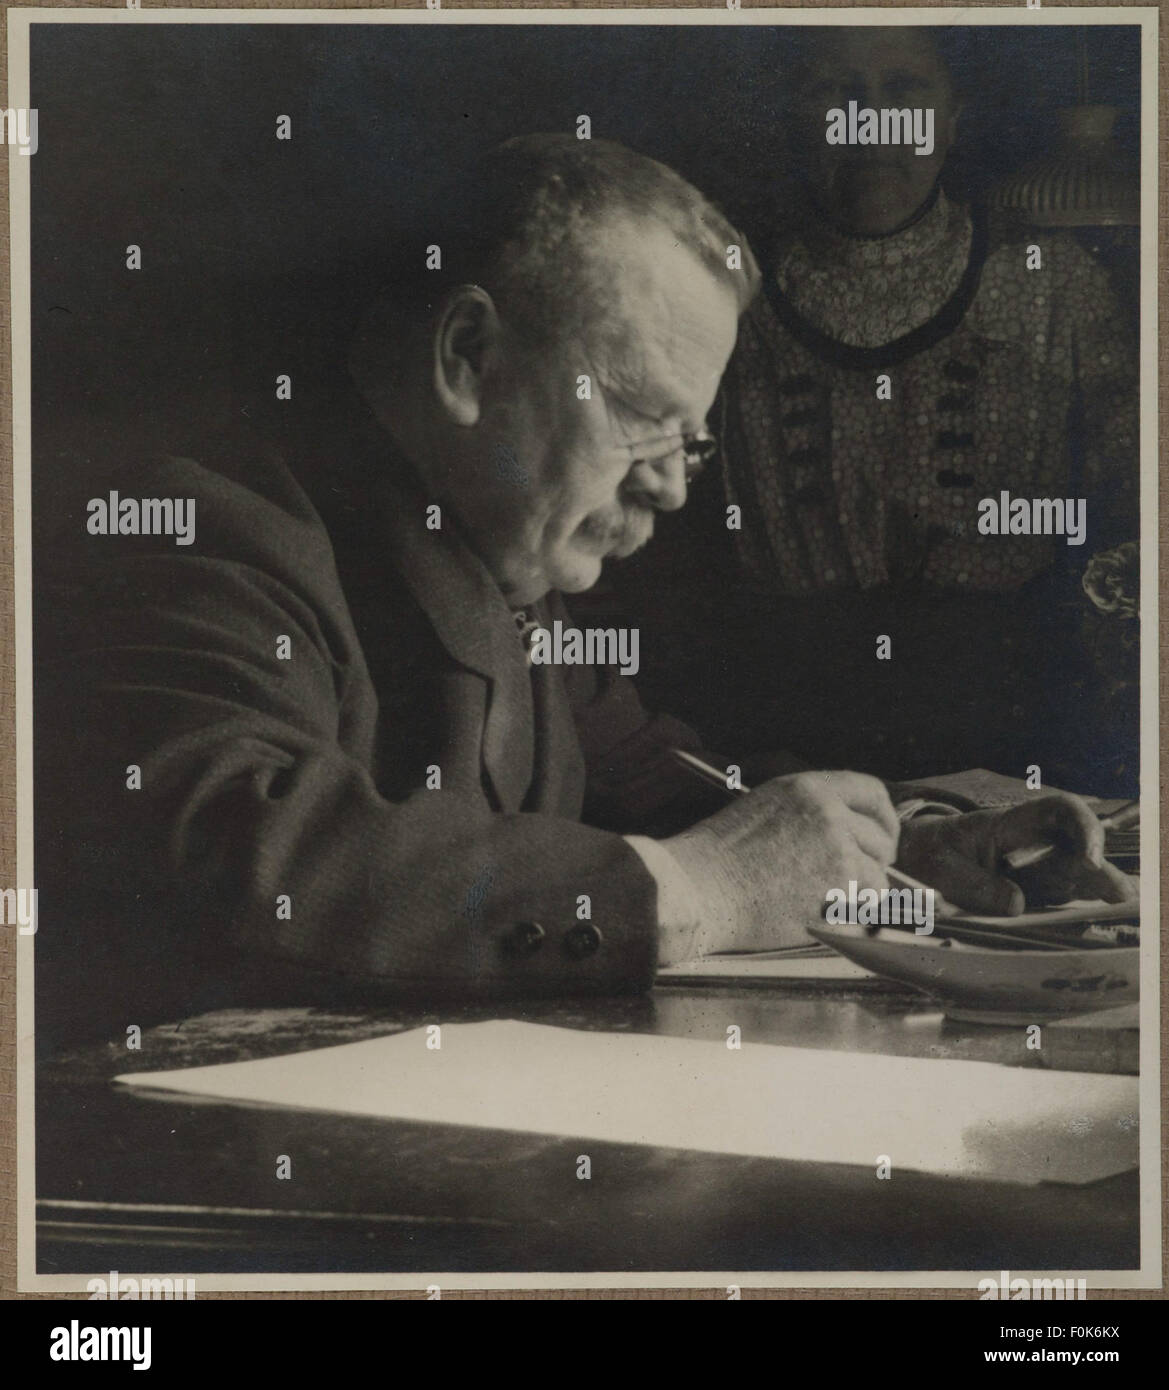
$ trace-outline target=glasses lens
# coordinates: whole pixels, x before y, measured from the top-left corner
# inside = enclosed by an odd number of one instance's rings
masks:
[[[712,458],[716,454],[718,446],[716,440],[707,433],[700,437],[691,437],[685,441],[685,463],[687,479],[693,479]]]
[[[656,448],[641,446],[644,451],[632,459],[633,466],[644,465],[661,465],[682,456],[687,479],[693,478],[716,453],[718,448],[717,440],[705,431],[701,436],[687,436],[679,441],[676,436],[671,440],[663,440]]]

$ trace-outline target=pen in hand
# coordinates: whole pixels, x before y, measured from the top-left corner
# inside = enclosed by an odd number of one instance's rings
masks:
[[[744,785],[728,785],[726,773],[685,750],[672,748],[670,752],[677,762],[697,777],[727,794],[732,796],[749,794],[752,789]],[[927,886],[892,866],[887,866],[886,873],[890,881],[906,888],[924,890]]]

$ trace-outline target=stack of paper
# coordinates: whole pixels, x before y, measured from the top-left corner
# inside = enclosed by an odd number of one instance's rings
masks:
[[[872,972],[847,960],[832,948],[818,943],[761,952],[711,955],[667,967],[658,972],[658,983],[698,980],[707,982],[746,983],[775,980],[830,981],[853,981],[874,979]]]
[[[733,1049],[720,1042],[634,1034],[604,1034],[505,1021],[443,1025],[437,1050],[427,1029],[293,1055],[203,1068],[120,1077],[125,1084],[234,1100],[610,1142],[872,1167],[884,1156],[897,1168],[1025,1183],[1093,1181],[1137,1166],[1137,1078],[744,1043]]]

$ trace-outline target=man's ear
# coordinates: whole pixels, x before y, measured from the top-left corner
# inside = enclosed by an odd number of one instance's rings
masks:
[[[471,428],[478,422],[482,408],[482,388],[485,371],[496,351],[501,327],[499,317],[490,295],[478,286],[466,285],[454,290],[444,305],[434,334],[433,381],[436,395],[441,407],[455,424]]]

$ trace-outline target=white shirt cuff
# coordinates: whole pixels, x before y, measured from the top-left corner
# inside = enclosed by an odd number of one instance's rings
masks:
[[[692,942],[701,920],[698,906],[699,896],[691,879],[673,854],[660,842],[644,836],[630,835],[623,838],[639,855],[657,883],[657,912],[659,932],[659,963],[663,965],[690,958],[693,953]]]

